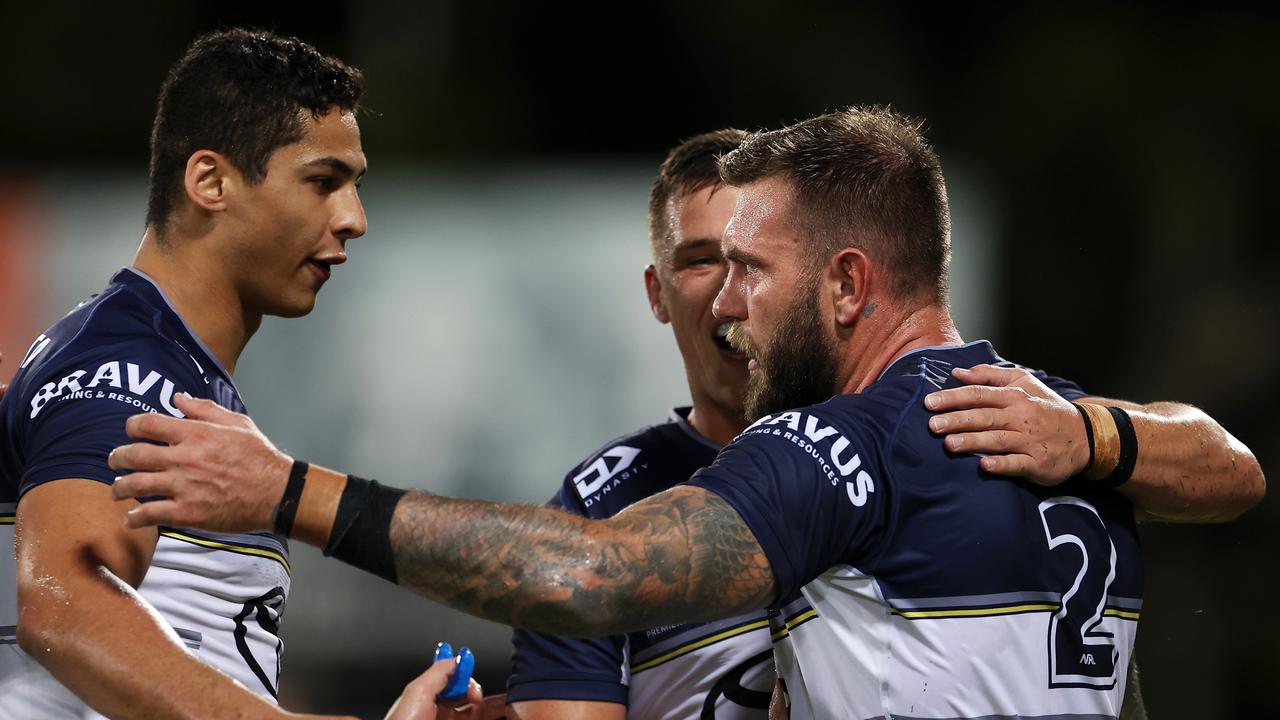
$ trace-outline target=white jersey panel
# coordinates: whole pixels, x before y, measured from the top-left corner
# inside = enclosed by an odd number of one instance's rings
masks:
[[[150,567],[138,591],[176,632],[183,644],[202,661],[222,671],[252,691],[273,702],[277,691],[282,644],[276,633],[290,583],[287,560],[263,538],[256,536],[191,535],[184,531],[166,530],[160,535]],[[0,642],[0,689],[0,718],[30,718],[78,720],[101,717],[72,694],[13,642]],[[12,622],[5,622],[5,627],[16,625],[15,592],[11,588],[0,602],[0,612],[12,613]],[[6,558],[3,579],[9,588],[14,587],[13,555],[12,550],[0,556]],[[12,548],[12,525],[0,525],[0,540]]]
[[[760,612],[699,626],[648,648],[631,662],[628,713],[629,720],[650,720],[656,718],[714,718],[718,720],[757,720],[761,717],[760,700],[766,702],[773,689],[775,677],[768,622]],[[747,696],[754,700],[748,707],[740,704]]]
[[[1050,624],[1061,611],[1061,600],[1036,592],[1020,597],[985,597],[986,609],[948,609],[960,605],[973,606],[975,598],[949,598],[920,602],[917,609],[894,608],[884,600],[875,581],[852,568],[835,568],[803,588],[804,600],[790,605],[783,614],[792,618],[791,627],[778,635],[777,660],[791,700],[792,718],[857,718],[1118,717],[1136,629],[1137,611],[1107,610],[1095,632],[1111,639],[1107,647],[1116,653],[1114,681],[1100,684],[1051,683]],[[1109,598],[1109,605],[1126,604],[1123,598]]]

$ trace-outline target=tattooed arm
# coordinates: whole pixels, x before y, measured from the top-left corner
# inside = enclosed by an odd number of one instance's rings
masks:
[[[775,578],[760,546],[737,512],[715,494],[697,487],[677,487],[638,503],[609,520],[591,520],[553,509],[458,500],[413,492],[398,504],[391,527],[391,540],[400,584],[459,610],[500,622],[563,635],[590,636],[684,622],[713,620],[766,606],[775,593]]]
[[[594,636],[680,622],[711,620],[765,607],[776,593],[776,578],[757,540],[740,515],[714,492],[682,485],[638,503],[608,520],[591,520],[549,508],[460,500],[411,491],[399,499],[387,529],[365,536],[373,543],[390,541],[397,581],[422,595],[477,616],[515,626],[563,635]],[[163,524],[226,531],[270,530],[292,463],[247,418],[202,400],[177,398],[186,420],[153,414],[132,416],[125,426],[131,436],[160,440],[168,445],[140,443],[117,448],[109,460],[116,469],[146,469],[120,478],[111,488],[116,498],[164,496],[168,499],[139,504],[125,516],[129,527]],[[312,465],[308,473],[290,536],[321,548],[327,547],[348,476]]]

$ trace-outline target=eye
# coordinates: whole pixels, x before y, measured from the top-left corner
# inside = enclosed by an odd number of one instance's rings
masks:
[[[705,256],[707,257],[697,257],[688,261],[688,265],[695,266],[705,266],[718,264],[718,259],[713,257]]]
[[[337,181],[334,177],[326,175],[308,177],[308,181],[316,186],[319,191],[326,193],[334,191],[337,187]]]

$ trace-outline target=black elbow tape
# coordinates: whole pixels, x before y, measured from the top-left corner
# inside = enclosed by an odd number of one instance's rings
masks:
[[[384,578],[394,583],[398,582],[390,540],[391,521],[397,504],[406,493],[403,489],[384,486],[375,481],[350,476],[341,496],[328,543],[323,550],[324,555],[331,556],[356,567]]]

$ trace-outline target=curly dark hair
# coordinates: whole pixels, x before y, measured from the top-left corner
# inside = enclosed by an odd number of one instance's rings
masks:
[[[789,182],[793,192],[793,218],[808,233],[813,260],[823,262],[844,247],[859,247],[880,262],[887,272],[891,291],[900,297],[916,296],[939,302],[946,298],[950,243],[950,224],[948,200],[939,157],[922,136],[922,123],[882,106],[854,107],[815,117],[781,129],[755,134],[720,160],[720,172],[725,182],[737,186],[776,176]]]
[[[736,149],[748,136],[747,132],[730,127],[694,136],[683,141],[669,152],[651,186],[648,213],[650,241],[656,258],[659,244],[672,236],[672,219],[667,209],[668,202],[675,196],[694,193],[704,188],[721,182],[718,164],[720,157]]]
[[[276,149],[300,140],[304,132],[302,110],[317,118],[335,108],[355,112],[364,89],[363,73],[293,37],[283,37],[266,31],[240,28],[209,33],[197,39],[171,69],[161,89],[151,135],[150,183],[147,224],[154,227],[160,239],[182,191],[182,179],[189,156],[203,148],[224,154],[251,184],[265,179],[268,160]]]

